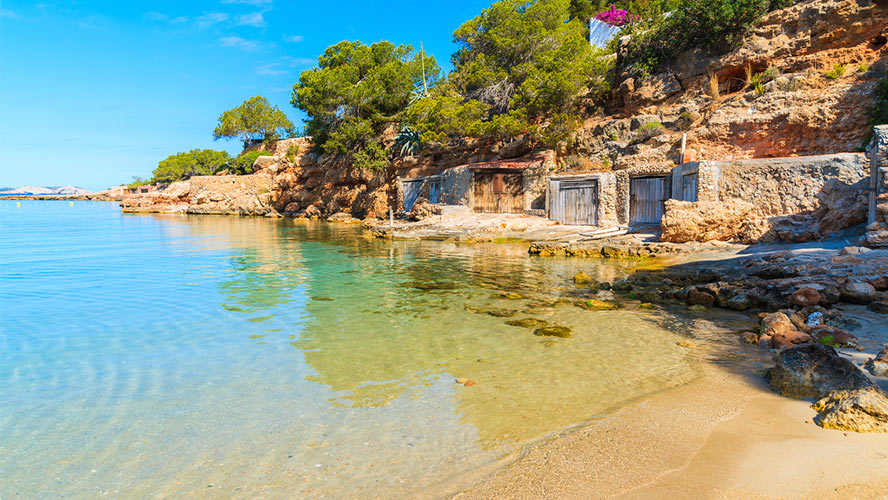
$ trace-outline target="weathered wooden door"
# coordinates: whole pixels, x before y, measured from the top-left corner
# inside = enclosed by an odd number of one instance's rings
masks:
[[[681,176],[681,201],[697,202],[697,195],[698,173],[690,173]]]
[[[552,200],[550,208],[550,217],[567,225],[598,225],[598,180],[590,179],[582,180],[552,180]]]
[[[422,193],[423,181],[419,180],[407,181],[402,182],[404,202],[403,208],[405,212],[409,212],[421,194]]]
[[[630,179],[630,223],[659,223],[664,212],[665,200],[669,197],[667,182],[667,177],[660,176],[656,177],[640,177]]]
[[[493,172],[477,171],[474,175],[474,211],[480,213],[523,213],[523,200],[524,196],[523,181],[523,174],[519,173],[491,171]]]

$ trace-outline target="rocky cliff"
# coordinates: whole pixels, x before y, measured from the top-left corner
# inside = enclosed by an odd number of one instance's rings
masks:
[[[572,143],[559,146],[556,171],[581,172],[618,171],[630,168],[667,170],[679,161],[683,134],[687,134],[685,159],[728,160],[837,153],[859,149],[868,133],[866,110],[872,106],[874,89],[888,68],[888,4],[885,0],[806,0],[764,17],[736,50],[720,56],[709,56],[697,49],[682,53],[667,69],[643,79],[627,73],[617,75],[611,105],[601,113],[587,118]],[[255,166],[264,186],[241,189],[239,182],[189,181],[148,199],[129,202],[129,210],[171,209],[188,212],[270,213],[311,216],[346,212],[358,217],[385,217],[391,207],[398,212],[398,179],[432,175],[457,165],[523,156],[535,148],[529,137],[503,142],[467,138],[447,145],[428,144],[419,156],[395,159],[386,171],[357,170],[336,157],[315,153],[306,138],[283,140],[265,148],[275,156],[260,157]],[[757,87],[748,83],[753,76],[761,82]],[[393,128],[386,137],[394,139]]]
[[[643,80],[626,73],[619,76],[609,114],[590,117],[578,135],[577,155],[597,161],[599,168],[621,169],[646,164],[679,161],[682,133],[686,133],[689,156],[705,160],[720,160],[824,154],[853,151],[862,145],[868,133],[866,110],[872,107],[874,88],[888,69],[888,2],[863,0],[808,0],[771,13],[757,24],[738,49],[718,57],[709,57],[699,49],[685,52],[661,72]],[[760,73],[758,90],[747,82]]]

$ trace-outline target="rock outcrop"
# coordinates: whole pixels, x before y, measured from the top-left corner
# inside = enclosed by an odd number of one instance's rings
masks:
[[[625,71],[617,77],[613,105],[620,112],[589,118],[577,138],[580,154],[592,158],[605,158],[616,169],[678,161],[682,134],[687,132],[687,147],[699,159],[730,159],[797,156],[851,151],[860,146],[868,132],[867,117],[862,111],[871,107],[880,72],[888,70],[887,45],[888,7],[884,2],[848,0],[807,0],[773,12],[760,21],[737,49],[721,56],[711,56],[696,48],[679,55],[670,66],[645,79]],[[641,142],[633,140],[645,120],[662,123],[661,134]],[[762,73],[771,70],[758,92],[747,83],[746,73]],[[823,75],[839,64],[845,72],[836,79]],[[717,83],[718,95],[711,95],[710,82]]]
[[[866,361],[863,368],[867,370],[873,375],[879,377],[888,377],[888,345],[885,345],[875,357]]]
[[[871,386],[853,390],[845,390],[833,392],[828,396],[816,402],[812,407],[819,415],[814,421],[823,428],[855,432],[877,432],[884,433],[888,432],[888,396],[877,387]]]
[[[252,175],[197,176],[185,181],[173,183],[164,190],[137,197],[132,197],[122,200],[121,205],[124,212],[157,212],[203,214],[264,215],[271,213],[274,209],[272,191],[273,177],[265,172]]]
[[[839,356],[833,348],[820,344],[812,344],[786,350],[777,356],[777,364],[770,372],[770,383],[772,388],[784,396],[796,398],[822,398],[834,391],[853,390],[872,387],[873,383],[850,361]]]

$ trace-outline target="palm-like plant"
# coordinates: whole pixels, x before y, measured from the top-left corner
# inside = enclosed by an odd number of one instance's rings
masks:
[[[403,125],[400,130],[394,141],[393,148],[399,151],[399,157],[409,156],[413,156],[421,150],[421,145],[420,134],[407,125]]]

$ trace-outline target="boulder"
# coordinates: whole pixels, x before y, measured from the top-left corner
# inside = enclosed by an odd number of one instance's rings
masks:
[[[878,291],[884,291],[888,290],[888,276],[881,276],[871,280],[868,282]]]
[[[872,375],[880,377],[888,377],[888,344],[886,344],[878,354],[874,358],[870,358],[864,365],[864,369],[868,370]]]
[[[881,314],[888,314],[888,302],[880,301],[873,301],[867,306],[872,311]]]
[[[730,298],[725,305],[726,308],[738,311],[743,311],[748,310],[751,306],[751,302],[749,298],[746,294],[742,293]]]
[[[806,307],[819,304],[822,298],[819,291],[809,286],[803,286],[794,292],[791,296],[792,303],[799,307]]]
[[[767,314],[762,320],[761,327],[761,334],[769,336],[785,336],[796,331],[796,327],[785,313],[781,312]]]
[[[854,390],[873,386],[873,384],[850,360],[843,358],[831,347],[820,344],[811,344],[786,350],[777,356],[777,365],[770,370],[770,386],[776,391],[785,396],[796,398],[822,398],[836,390]]]
[[[842,300],[846,302],[866,305],[876,299],[876,290],[871,284],[857,280],[848,280],[842,287],[840,291]]]
[[[832,393],[816,402],[812,407],[819,414],[815,421],[819,426],[824,428],[855,432],[877,432],[888,433],[888,395],[874,385],[854,390],[843,390]]]
[[[842,329],[831,326],[822,325],[812,329],[811,334],[814,339],[818,342],[828,345],[840,347],[855,347],[859,344],[856,336]]]
[[[410,220],[416,221],[420,221],[437,214],[436,207],[429,203],[427,199],[419,197],[413,205],[409,214]]]
[[[716,296],[708,291],[701,287],[694,287],[689,291],[687,301],[688,305],[698,305],[706,307],[711,307],[715,304]]]
[[[679,243],[695,241],[702,242],[715,240],[726,241],[735,239],[739,236],[742,224],[749,216],[753,207],[749,202],[736,199],[716,202],[712,201],[688,202],[673,200],[667,200],[665,204],[665,212],[661,220],[661,241]]]

